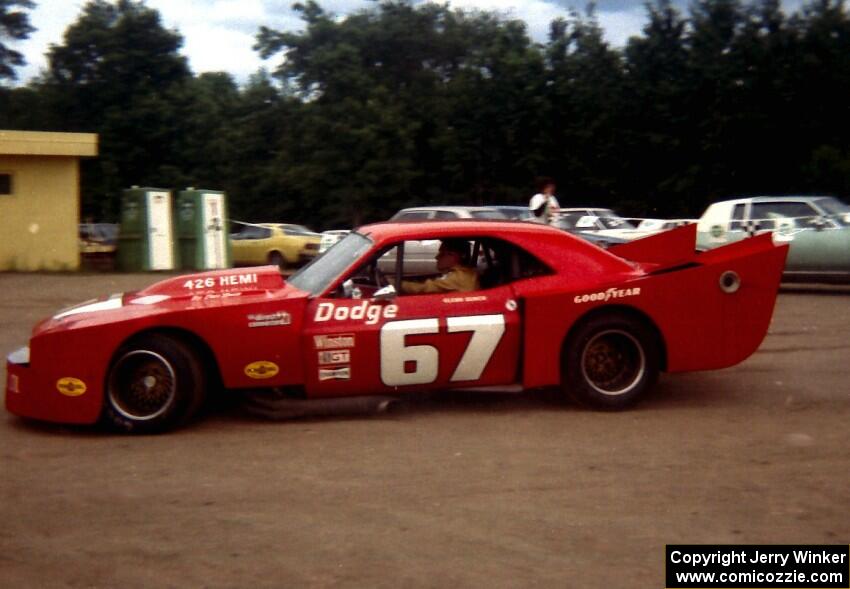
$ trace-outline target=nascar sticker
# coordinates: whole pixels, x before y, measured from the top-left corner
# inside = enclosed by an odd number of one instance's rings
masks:
[[[248,320],[248,327],[251,328],[278,326],[285,326],[291,324],[291,317],[289,313],[284,311],[264,314],[250,314],[247,316]]]
[[[354,334],[333,334],[329,335],[318,335],[314,336],[314,344],[316,349],[330,349],[353,348],[355,347],[355,338]]]
[[[346,364],[350,363],[350,350],[332,350],[328,351],[318,351],[318,362],[320,365],[341,364]]]
[[[74,397],[80,396],[86,392],[87,388],[84,382],[78,379],[71,377],[65,377],[58,380],[56,384],[56,387],[59,392],[65,396]]]
[[[332,368],[320,368],[318,373],[319,381],[338,380],[351,380],[351,375],[350,366],[342,366],[344,367]]]
[[[269,361],[256,361],[246,366],[244,371],[247,376],[253,379],[266,379],[271,378],[278,374],[279,368],[277,364]]]

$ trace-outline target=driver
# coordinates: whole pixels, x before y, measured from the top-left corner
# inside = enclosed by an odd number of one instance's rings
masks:
[[[455,292],[467,292],[479,289],[478,277],[476,271],[468,265],[469,253],[469,245],[467,241],[462,239],[447,239],[442,241],[436,257],[438,271],[443,273],[440,277],[426,280],[424,282],[402,281],[401,286],[401,292],[408,294]]]

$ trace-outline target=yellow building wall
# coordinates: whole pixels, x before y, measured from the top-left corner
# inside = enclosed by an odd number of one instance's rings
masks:
[[[29,156],[0,155],[0,173],[12,174],[12,195],[0,195],[0,271],[77,270],[80,264],[78,236],[79,210],[79,169],[77,157]]]

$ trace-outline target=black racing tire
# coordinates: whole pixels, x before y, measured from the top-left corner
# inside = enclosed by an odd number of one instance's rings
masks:
[[[285,257],[279,252],[274,251],[269,254],[268,259],[268,264],[277,266],[281,271],[285,270],[287,265]]]
[[[199,356],[193,348],[180,339],[162,334],[150,334],[136,338],[121,348],[115,356],[106,379],[103,416],[106,423],[113,428],[128,433],[146,434],[163,432],[176,427],[190,419],[203,403],[206,384],[206,378]]]
[[[640,401],[656,382],[659,372],[660,343],[654,329],[646,322],[636,317],[622,313],[608,313],[594,316],[579,324],[569,337],[562,355],[562,386],[567,394],[580,404],[596,409],[613,411],[625,409]]]

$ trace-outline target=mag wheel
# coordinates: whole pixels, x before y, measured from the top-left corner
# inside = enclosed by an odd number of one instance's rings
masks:
[[[563,385],[569,395],[579,402],[597,409],[616,410],[625,408],[635,403],[644,395],[657,379],[659,362],[659,344],[654,331],[643,322],[629,315],[612,314],[594,317],[579,326],[569,339],[562,362]]]
[[[192,416],[202,404],[205,384],[204,374],[196,353],[182,341],[165,335],[148,335],[133,341],[119,351],[108,375],[105,399],[105,420],[111,425],[127,432],[140,433],[155,433],[175,427]]]

